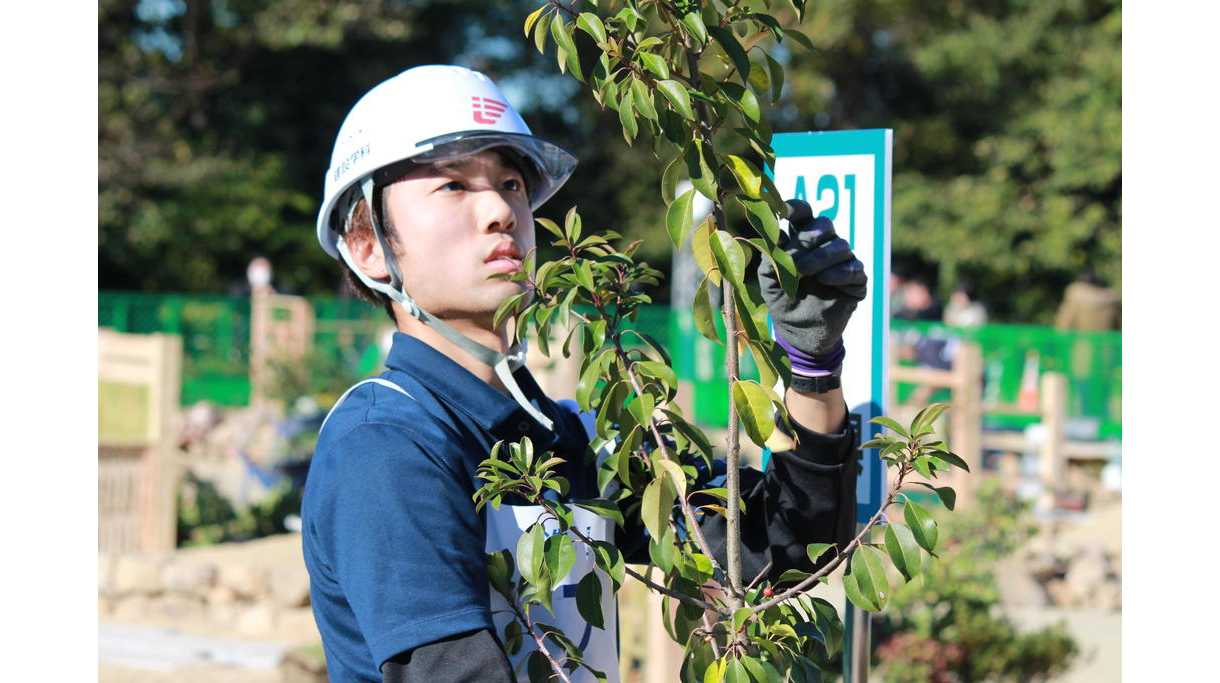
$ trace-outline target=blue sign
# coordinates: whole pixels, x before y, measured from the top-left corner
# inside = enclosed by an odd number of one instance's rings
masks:
[[[890,238],[892,155],[892,130],[886,129],[823,132],[776,133],[771,142],[776,155],[775,167],[767,171],[784,199],[802,199],[810,204],[815,214],[831,218],[839,235],[848,239],[856,256],[864,263],[869,277],[868,295],[854,313],[844,335],[846,354],[842,376],[843,394],[863,440],[872,439],[881,429],[868,421],[883,414],[888,389],[887,360],[889,329],[888,275],[890,270]],[[876,449],[865,451],[857,484],[857,522],[863,524],[876,513],[885,497],[885,471]]]

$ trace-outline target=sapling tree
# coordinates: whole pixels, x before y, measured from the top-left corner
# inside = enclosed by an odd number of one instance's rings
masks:
[[[899,493],[908,482],[927,486],[952,510],[954,490],[930,483],[949,468],[967,465],[934,436],[933,425],[946,406],[933,404],[906,426],[884,417],[873,420],[889,431],[860,447],[879,450],[895,484],[878,511],[844,547],[815,543],[806,548],[812,571],[788,570],[778,577],[741,575],[740,431],[758,446],[782,451],[792,447],[786,406],[773,387],[790,382],[789,358],[768,336],[767,305],[754,301],[745,284],[747,264],[756,254],[769,260],[785,292],[796,292],[798,271],[781,244],[780,223],[790,208],[761,168],[775,163],[762,102],[779,100],[784,80],[784,66],[769,52],[775,45],[811,47],[808,37],[786,25],[803,19],[805,2],[685,0],[627,0],[616,2],[547,2],[525,18],[524,31],[541,52],[553,44],[558,68],[585,84],[601,107],[616,110],[626,144],[650,144],[662,173],[660,193],[667,206],[665,226],[676,247],[689,240],[703,276],[691,311],[699,333],[726,347],[729,402],[725,488],[701,488],[699,460],[707,472],[719,453],[676,403],[677,378],[663,344],[629,326],[663,274],[634,257],[639,243],[616,247],[617,232],[585,229],[575,206],[560,224],[537,218],[563,255],[540,265],[528,254],[519,272],[501,276],[526,283],[526,291],[502,303],[494,322],[509,324],[516,339],[532,337],[544,353],[583,354],[576,399],[581,409],[597,414],[589,458],[597,453],[599,498],[563,503],[570,484],[555,472],[562,459],[536,450],[530,440],[497,443],[478,471],[483,486],[474,495],[478,508],[515,496],[545,509],[542,517],[521,536],[515,550],[489,554],[490,581],[514,612],[502,640],[513,655],[527,638],[538,646],[526,662],[531,680],[570,680],[569,673],[588,666],[579,647],[559,629],[535,618],[534,603],[550,610],[552,591],[572,567],[578,547],[593,554],[597,568],[581,578],[575,595],[581,616],[593,627],[604,628],[600,599],[603,581],[617,591],[628,574],[663,596],[663,621],[670,636],[684,648],[683,681],[812,681],[828,668],[841,649],[843,626],[835,607],[813,593],[844,563],[848,599],[865,610],[883,610],[893,587],[920,574],[937,545],[937,525],[925,508]],[[643,573],[627,565],[615,545],[591,538],[573,523],[573,507],[583,508],[621,525],[637,517],[649,534],[650,567]],[[701,533],[699,522],[706,514],[726,517],[727,541],[723,566]],[[696,226],[692,208],[695,192],[712,201],[713,211]],[[740,353],[751,354],[761,381],[739,378]],[[724,339],[716,326],[708,286],[720,288]],[[566,332],[560,348],[550,348],[552,330]],[[544,534],[543,523],[555,523],[563,533]],[[681,180],[690,180],[691,190],[676,192]],[[730,226],[728,215],[744,217]]]

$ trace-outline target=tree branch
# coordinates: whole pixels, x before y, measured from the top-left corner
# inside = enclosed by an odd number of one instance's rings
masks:
[[[755,613],[765,610],[806,591],[821,578],[834,571],[863,541],[872,529],[884,516],[885,511],[893,502],[900,490],[905,478],[910,472],[912,468],[908,465],[902,465],[896,483],[883,504],[863,528],[841,552],[828,564],[790,589],[752,608]]]

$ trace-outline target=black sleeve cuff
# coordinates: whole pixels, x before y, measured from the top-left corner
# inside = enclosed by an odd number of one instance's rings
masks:
[[[854,440],[854,434],[851,428],[851,415],[848,410],[837,432],[826,434],[812,431],[791,419],[792,430],[788,429],[777,414],[776,419],[776,427],[790,437],[794,437],[796,444],[791,451],[803,459],[818,465],[837,469],[845,462],[851,453]]]

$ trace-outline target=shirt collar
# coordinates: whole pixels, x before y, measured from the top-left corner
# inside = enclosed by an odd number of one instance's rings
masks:
[[[537,447],[549,448],[562,437],[567,423],[559,417],[560,410],[544,393],[525,366],[512,373],[525,397],[554,422],[556,433],[550,432],[537,422],[511,397],[502,393],[442,353],[416,337],[396,331],[386,362],[388,368],[406,373],[421,382],[446,403],[496,438],[516,441],[528,435]]]

